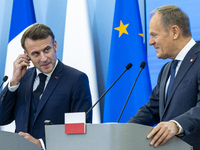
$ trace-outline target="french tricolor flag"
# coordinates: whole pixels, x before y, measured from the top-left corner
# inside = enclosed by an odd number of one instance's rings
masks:
[[[13,72],[13,64],[14,60],[18,57],[19,54],[23,54],[24,52],[23,48],[21,46],[21,38],[24,32],[28,27],[36,22],[35,13],[32,0],[13,0],[13,4],[11,22],[10,27],[9,40],[8,44],[6,62],[5,71],[5,75],[6,75],[11,79]]]
[[[13,0],[13,4],[11,20],[10,28],[9,39],[8,43],[6,61],[5,66],[5,70],[4,74],[8,76],[8,80],[4,85],[4,87],[11,78],[12,78],[13,70],[13,64],[14,60],[18,57],[19,54],[23,54],[24,52],[23,48],[21,46],[21,38],[25,30],[30,26],[35,23],[36,23],[35,13],[32,0]],[[3,130],[10,131],[14,131],[15,127],[14,128],[14,123],[10,124],[10,125],[2,127]]]
[[[84,134],[86,132],[85,127],[86,120],[86,116],[85,112],[76,112],[74,113],[65,113],[65,134]]]

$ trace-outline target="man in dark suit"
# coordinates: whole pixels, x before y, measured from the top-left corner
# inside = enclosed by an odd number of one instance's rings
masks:
[[[39,146],[44,147],[45,138],[44,121],[49,120],[55,124],[64,124],[64,114],[70,112],[85,112],[92,106],[91,97],[87,75],[75,69],[65,65],[57,59],[56,53],[57,51],[57,43],[54,37],[54,35],[50,28],[41,24],[35,24],[26,30],[22,37],[21,41],[22,47],[25,49],[24,54],[19,55],[13,64],[13,76],[8,85],[3,90],[0,95],[0,125],[5,125],[10,123],[15,119],[16,128],[16,132]],[[86,122],[91,123],[92,121],[92,112],[86,116]],[[38,98],[36,92],[43,84],[42,93],[39,93]],[[34,66],[34,67],[27,69],[29,64],[31,60]],[[44,80],[42,81],[41,76],[43,76]]]
[[[136,123],[153,126],[153,125],[157,124],[147,136],[147,138],[153,137],[150,144],[156,147],[165,143],[172,137],[176,135],[186,142],[193,146],[194,150],[200,148],[200,76],[200,42],[195,42],[191,35],[189,20],[188,16],[178,7],[174,5],[168,5],[157,8],[152,14],[149,29],[150,36],[149,44],[154,46],[157,53],[157,57],[164,59],[169,58],[174,60],[164,65],[159,75],[157,84],[152,92],[148,103],[140,108],[134,117],[130,118],[129,123]]]

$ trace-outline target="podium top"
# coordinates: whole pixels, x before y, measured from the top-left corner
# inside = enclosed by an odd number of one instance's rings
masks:
[[[54,149],[65,150],[66,148],[69,150],[81,150],[79,149],[86,150],[128,150],[133,149],[142,150],[154,150],[156,149],[148,143],[152,140],[146,138],[146,137],[153,127],[146,126],[132,123],[119,124],[115,124],[111,123],[112,124],[86,124],[86,134],[80,134],[68,135],[64,133],[64,125],[49,125],[45,126],[46,141],[46,145],[48,150],[56,150]],[[180,139],[176,137],[173,137],[162,146],[157,146],[156,150],[192,150],[191,146]]]
[[[21,136],[16,133],[8,132],[4,131],[0,131],[0,146],[1,144],[0,149],[3,150],[42,150],[42,148],[37,145],[33,143]]]

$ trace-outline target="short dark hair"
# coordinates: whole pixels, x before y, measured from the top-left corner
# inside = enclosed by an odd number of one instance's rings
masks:
[[[179,8],[178,6],[174,5],[165,5],[160,7],[159,7],[155,10],[151,12],[151,16],[153,16],[155,13],[160,14],[161,14],[161,22],[164,27],[166,30],[167,31],[174,25],[176,25],[181,29],[182,33],[183,36],[187,37],[191,36],[190,24],[188,15]]]
[[[28,38],[30,38],[32,40],[46,39],[49,35],[50,36],[52,37],[52,41],[54,44],[55,37],[52,31],[48,26],[41,24],[34,24],[25,31],[21,39],[21,45],[26,52],[25,44],[25,40]]]

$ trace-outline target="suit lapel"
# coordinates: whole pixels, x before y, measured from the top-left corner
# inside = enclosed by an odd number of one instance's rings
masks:
[[[165,91],[166,83],[169,77],[170,71],[171,62],[167,64],[166,65],[163,71],[160,83],[160,88],[159,103],[159,110],[160,118],[162,118],[164,112],[165,102],[166,101],[165,98]]]
[[[26,83],[25,98],[25,107],[26,111],[25,115],[26,113],[26,118],[29,118],[30,114],[31,102],[31,97],[33,89],[33,85],[35,78],[36,74],[36,70],[35,68],[31,70],[30,70],[28,74],[27,75],[28,79]],[[28,121],[30,119],[24,119]],[[28,122],[27,123],[28,125]]]
[[[171,88],[171,92],[169,94],[168,98],[163,114],[165,113],[169,105],[176,90],[178,86],[183,79],[186,74],[192,65],[195,61],[197,57],[193,51],[192,48],[185,57],[178,71],[175,80],[174,78],[174,82]],[[192,60],[194,61],[191,61]]]
[[[49,81],[41,98],[40,102],[39,102],[35,118],[34,123],[36,119],[44,106],[48,100],[50,96],[56,87],[59,82],[60,78],[61,80],[62,74],[62,66],[63,66],[61,62],[59,61],[52,75],[51,76]]]

